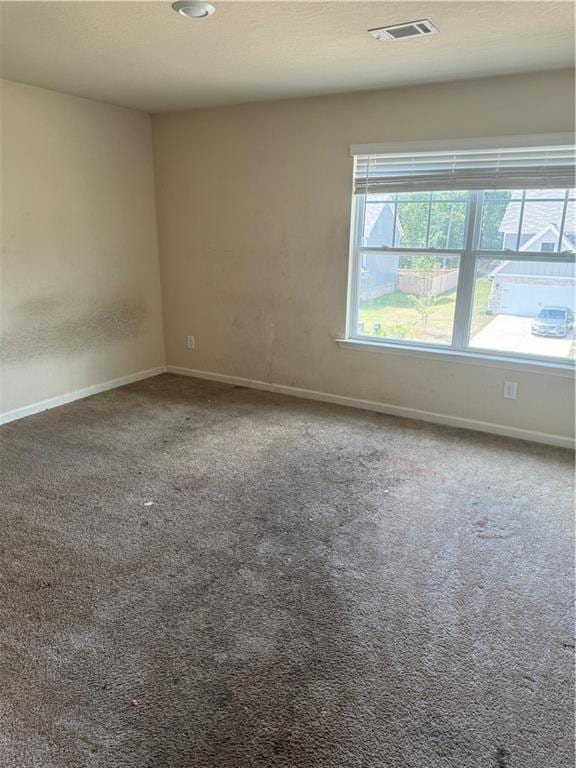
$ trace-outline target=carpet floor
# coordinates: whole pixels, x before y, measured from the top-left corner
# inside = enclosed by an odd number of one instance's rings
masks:
[[[0,764],[5,768],[571,768],[573,764],[573,465],[568,451],[167,374],[11,423],[1,428],[0,609]]]

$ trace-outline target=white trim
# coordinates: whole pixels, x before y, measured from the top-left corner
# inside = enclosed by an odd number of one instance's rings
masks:
[[[559,237],[560,232],[557,226],[553,223],[550,223],[533,236],[520,247],[519,251],[529,251],[531,245],[544,236],[547,232],[551,231]],[[563,233],[562,242],[558,244],[558,248],[556,252],[562,252],[569,251],[573,248],[573,244]],[[551,260],[550,255],[555,253],[554,251],[550,252],[537,251],[533,251],[533,253],[545,253],[547,254],[546,258]],[[504,234],[514,234],[508,232]]]
[[[297,397],[378,412],[400,417],[499,435],[566,448],[574,449],[574,441],[570,438],[552,434],[512,427],[455,416],[333,394],[214,372],[204,371],[173,366],[160,366],[52,398],[17,409],[0,414],[0,425],[22,418],[115,388],[168,372],[185,376],[235,385]],[[340,340],[338,344],[349,346],[367,346],[364,342]],[[368,344],[371,348],[379,345]]]
[[[191,369],[167,365],[167,371],[171,373],[238,386],[279,393],[285,395],[383,413],[390,415],[493,434],[566,448],[574,449],[574,441],[568,437],[502,425],[456,416],[426,411],[379,402],[360,399],[280,384],[251,379],[214,372]]]
[[[372,154],[413,153],[440,151],[483,150],[545,146],[565,146],[574,144],[575,138],[574,133],[567,132],[565,133],[541,134],[493,137],[484,137],[461,139],[378,143],[358,144],[352,144],[350,148],[351,156]]]
[[[516,358],[511,356],[490,354],[479,351],[469,352],[454,349],[450,347],[442,348],[422,344],[414,345],[385,341],[375,341],[353,338],[335,340],[340,348],[366,352],[399,354],[404,356],[431,357],[442,362],[459,363],[484,367],[494,367],[505,370],[574,379],[576,372],[576,366],[568,361],[565,365],[554,360],[549,362],[537,358],[533,361],[522,358]]]
[[[0,424],[4,424],[33,415],[40,412],[50,409],[109,390],[161,374],[166,372],[165,366],[158,367],[134,373],[127,376],[94,385],[72,392],[61,395],[6,412],[0,414]]]

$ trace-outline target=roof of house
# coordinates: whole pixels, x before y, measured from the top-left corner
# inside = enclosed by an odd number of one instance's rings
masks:
[[[564,190],[534,190],[529,193],[529,198],[525,203],[522,221],[522,234],[534,235],[552,223],[560,229],[564,204],[564,200],[559,197],[564,195]],[[514,190],[500,226],[500,231],[504,233],[517,233],[520,215],[522,191]],[[576,207],[573,203],[568,205],[564,229],[564,233],[576,233]],[[559,198],[550,202],[543,202],[551,198]]]
[[[560,251],[574,251],[574,234],[564,233],[559,247],[558,247],[560,232],[558,227],[554,224],[549,224],[531,237],[527,241],[522,243],[520,250],[524,251],[539,250],[533,246],[546,241],[550,242]]]
[[[391,203],[387,202],[381,203],[370,203],[365,206],[365,217],[364,230],[365,236],[369,239],[385,208],[389,209],[393,221],[394,209]],[[402,235],[403,231],[399,218],[396,218],[396,224],[397,234]]]
[[[576,278],[576,264],[572,262],[536,261],[523,261],[509,260],[494,269],[489,276],[515,276],[537,278],[544,278],[555,277],[572,279]]]

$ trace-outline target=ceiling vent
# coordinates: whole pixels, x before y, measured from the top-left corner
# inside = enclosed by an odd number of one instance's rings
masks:
[[[367,30],[377,39],[383,41],[396,41],[419,36],[424,36],[438,33],[438,29],[428,20],[421,20]]]

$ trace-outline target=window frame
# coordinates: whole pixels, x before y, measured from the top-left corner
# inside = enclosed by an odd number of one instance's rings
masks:
[[[468,193],[463,248],[407,248],[392,246],[362,246],[366,194],[353,194],[350,236],[350,252],[346,322],[346,338],[340,341],[349,342],[358,348],[369,347],[434,354],[443,353],[450,357],[454,356],[498,361],[523,363],[573,371],[576,365],[576,359],[486,349],[470,346],[470,341],[477,263],[480,258],[505,259],[511,261],[542,261],[566,263],[576,263],[576,253],[568,251],[524,251],[507,249],[495,250],[480,248],[480,232],[485,189],[481,191],[470,190]],[[412,340],[365,336],[358,333],[359,315],[359,282],[361,270],[362,255],[369,252],[376,253],[442,254],[459,256],[459,272],[452,332],[452,341],[449,345]],[[566,216],[568,201],[574,199],[567,191],[564,197],[563,224]],[[517,239],[517,248],[521,232],[520,221]],[[563,244],[559,236],[558,248]]]

